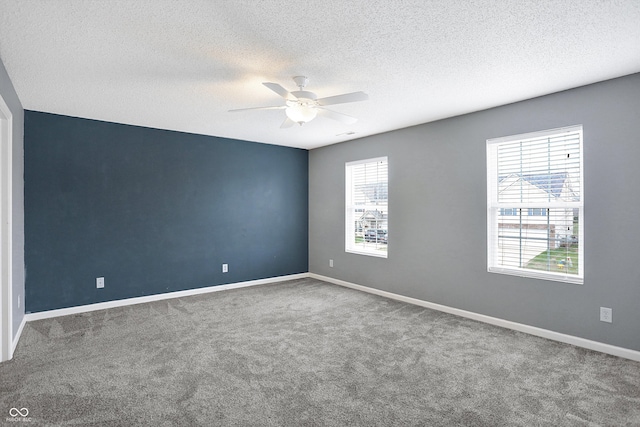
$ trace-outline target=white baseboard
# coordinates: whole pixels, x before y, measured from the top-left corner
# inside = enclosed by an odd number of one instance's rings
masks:
[[[309,273],[309,277],[353,289],[412,304],[440,311],[521,332],[568,344],[640,362],[640,351],[632,350],[586,339],[527,325],[493,317],[409,297],[404,296],[324,276],[313,273]]]
[[[309,277],[309,273],[296,274],[242,282],[178,291],[154,295],[91,304],[73,307],[26,314],[25,321],[31,321],[82,313],[99,310],[125,306],[169,299],[178,298],[202,294],[246,287],[260,285],[276,283],[284,281],[300,279]],[[22,327],[24,326],[24,321]]]
[[[313,273],[296,274],[216,286],[167,293],[92,304],[62,309],[26,314],[13,341],[12,354],[16,347],[26,322],[31,321],[118,307],[221,291],[259,285],[276,283],[288,280],[295,280],[309,277],[353,289],[459,316],[556,341],[624,358],[640,362],[640,351],[632,350],[565,334],[472,312],[451,307],[368,287]]]
[[[23,316],[23,318],[16,334],[13,339],[12,345],[11,352],[10,356],[12,357],[13,353],[14,353],[19,341],[19,339],[26,324],[26,316]]]

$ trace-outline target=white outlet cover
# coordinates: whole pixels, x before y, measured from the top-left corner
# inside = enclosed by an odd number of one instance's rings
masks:
[[[604,307],[600,307],[600,321],[611,323],[612,323],[612,309],[610,308]]]
[[[104,277],[99,277],[97,278],[96,279],[96,288],[104,288]]]

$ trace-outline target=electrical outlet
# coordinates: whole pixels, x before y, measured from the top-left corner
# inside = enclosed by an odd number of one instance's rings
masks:
[[[100,277],[96,278],[96,288],[104,288],[105,282],[104,277]]]
[[[330,259],[329,262],[329,267],[333,268],[334,266],[333,259]]]
[[[227,273],[228,271],[228,264],[222,264],[222,271],[223,273]]]
[[[600,321],[605,322],[612,323],[612,308],[600,307]]]

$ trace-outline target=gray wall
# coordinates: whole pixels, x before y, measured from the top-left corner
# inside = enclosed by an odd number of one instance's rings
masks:
[[[26,312],[35,312],[128,298],[308,272],[308,151],[300,149],[104,122],[25,110],[24,124],[25,160],[25,256],[28,273],[26,284]],[[96,289],[95,277],[105,277],[105,289]],[[221,271],[222,263],[230,265],[228,274]]]
[[[640,350],[640,234],[637,222],[640,214],[640,73],[621,78],[484,111],[312,150],[309,158],[310,272],[419,299],[635,350]],[[585,237],[585,285],[577,285],[488,273],[486,265],[486,139],[571,125],[582,124],[584,129]],[[389,156],[389,258],[384,259],[344,253],[344,164],[348,161],[380,156]],[[599,322],[599,306],[612,307],[613,324]],[[334,259],[334,268],[329,268],[329,259]]]
[[[18,308],[18,296],[24,302],[25,284],[24,251],[24,181],[23,177],[24,165],[23,135],[24,111],[2,61],[0,59],[0,94],[10,109],[13,116],[13,132],[12,191],[12,251],[13,263],[12,267],[13,321],[13,335],[14,339],[24,316],[24,303]]]

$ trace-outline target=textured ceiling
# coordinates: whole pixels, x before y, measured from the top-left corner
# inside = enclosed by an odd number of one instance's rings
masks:
[[[640,0],[459,0],[393,0],[263,0],[198,1],[150,0],[55,0],[0,0],[0,55],[25,109],[166,129],[304,148],[313,148],[526,99],[640,71]],[[368,101],[333,106],[333,110],[360,118],[356,124],[346,125],[320,116],[302,127],[279,129],[286,115],[282,109],[228,113],[229,109],[283,104],[283,100],[260,83],[267,81],[279,83],[289,90],[297,89],[290,77],[303,74],[311,79],[307,88],[322,97],[356,91],[369,93]]]

